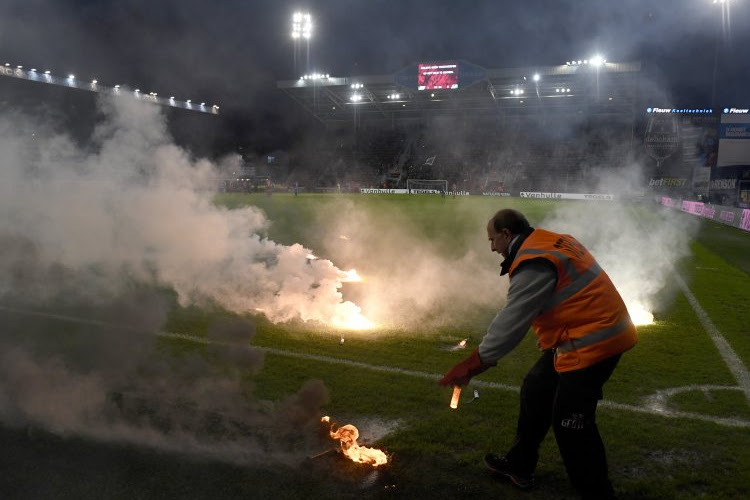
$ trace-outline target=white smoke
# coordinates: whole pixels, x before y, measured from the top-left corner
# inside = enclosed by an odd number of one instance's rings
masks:
[[[13,250],[6,249],[0,256],[0,296],[20,292],[39,299],[51,298],[74,284],[89,291],[91,296],[116,296],[124,283],[130,280],[168,285],[176,291],[182,304],[212,301],[239,313],[261,309],[273,322],[298,318],[329,323],[343,322],[360,311],[354,304],[343,301],[339,290],[343,273],[328,260],[308,260],[309,250],[300,245],[282,246],[263,237],[268,223],[263,213],[252,207],[230,210],[215,206],[211,201],[219,180],[215,166],[207,160],[196,160],[172,143],[158,107],[116,98],[102,101],[103,122],[96,128],[90,147],[83,151],[64,135],[55,134],[27,118],[0,119],[1,177],[0,191],[0,239],[12,243]],[[66,280],[51,280],[53,272],[69,274]]]
[[[495,311],[503,305],[508,280],[499,278],[499,259],[490,251],[485,230],[486,222],[492,214],[476,213],[460,205],[451,207],[451,214],[458,220],[465,220],[466,237],[444,232],[432,236],[397,204],[389,204],[375,209],[359,206],[351,200],[336,200],[320,208],[316,212],[322,232],[321,248],[345,268],[354,267],[365,277],[365,283],[344,285],[345,296],[352,296],[354,301],[362,307],[368,317],[378,323],[410,328],[416,331],[444,326],[484,328],[485,324],[475,325],[478,310]],[[454,243],[446,244],[452,238],[461,238],[461,244],[456,252]]]
[[[22,115],[0,117],[0,311],[0,421],[1,425],[41,427],[58,434],[74,434],[96,439],[133,443],[239,463],[298,459],[315,434],[321,406],[327,402],[328,391],[321,381],[309,380],[299,392],[278,403],[256,401],[246,377],[260,369],[264,355],[248,346],[255,331],[253,323],[209,324],[206,338],[213,343],[173,358],[158,352],[155,334],[164,326],[169,306],[161,289],[174,289],[181,304],[215,303],[240,313],[261,309],[273,321],[299,318],[331,324],[358,312],[356,305],[342,301],[339,289],[344,274],[329,261],[307,259],[311,252],[300,245],[284,246],[263,237],[268,223],[262,211],[249,207],[230,211],[212,204],[218,178],[213,163],[195,159],[172,143],[158,107],[115,98],[101,102],[103,119],[86,148],[38,121]]]
[[[648,323],[650,314],[661,309],[669,295],[667,291],[671,275],[680,259],[690,254],[690,242],[698,226],[698,218],[685,216],[679,212],[667,211],[655,203],[644,198],[642,203],[635,202],[642,191],[641,169],[636,165],[629,165],[619,170],[610,170],[608,174],[601,173],[600,184],[596,189],[596,193],[616,193],[617,201],[583,202],[572,202],[564,204],[542,222],[539,226],[558,232],[571,234],[587,247],[610,277],[622,296],[634,320]]]

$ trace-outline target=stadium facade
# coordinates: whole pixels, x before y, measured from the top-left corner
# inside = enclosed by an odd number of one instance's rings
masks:
[[[317,73],[276,83],[278,88],[320,123],[318,136],[290,158],[287,180],[314,186],[340,186],[395,189],[405,187],[407,179],[444,179],[457,191],[507,193],[559,191],[593,193],[613,174],[637,170],[641,178],[626,187],[647,195],[665,193],[680,198],[741,206],[749,203],[750,191],[750,119],[740,108],[676,108],[669,102],[651,102],[652,92],[638,62],[570,61],[557,66],[487,69],[465,60],[419,62],[388,75],[336,76]]]

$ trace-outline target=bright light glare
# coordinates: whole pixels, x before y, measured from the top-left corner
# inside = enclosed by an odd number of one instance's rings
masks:
[[[538,73],[533,75],[533,81],[538,82],[540,79],[540,75]]]
[[[343,329],[358,330],[365,330],[377,328],[377,324],[369,320],[358,312],[356,312],[344,318],[335,319],[333,322],[333,326]]]
[[[654,317],[652,313],[646,309],[645,305],[638,303],[628,303],[627,306],[628,312],[633,322],[637,326],[648,325],[654,323]]]
[[[602,56],[597,54],[597,55],[590,59],[590,64],[597,67],[601,66],[604,64],[605,60]]]
[[[296,39],[302,37],[309,39],[311,38],[312,30],[312,19],[309,13],[294,12],[292,19],[292,38]]]
[[[354,268],[348,271],[344,271],[341,280],[343,282],[362,282],[363,279]]]

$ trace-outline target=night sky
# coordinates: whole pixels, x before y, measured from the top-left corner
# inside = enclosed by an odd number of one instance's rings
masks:
[[[82,80],[97,78],[103,85],[127,84],[150,92],[219,104],[222,111],[221,124],[229,142],[253,139],[261,147],[274,147],[304,124],[294,105],[275,85],[278,80],[299,78],[309,63],[304,41],[297,54],[297,72],[291,30],[291,14],[298,9],[312,13],[314,28],[309,50],[310,70],[338,76],[391,73],[423,60],[465,60],[489,68],[561,64],[573,58],[584,59],[598,52],[612,62],[642,60],[645,74],[659,82],[679,106],[704,106],[710,101],[715,59],[717,66],[717,92],[719,105],[749,105],[750,60],[745,50],[750,40],[750,4],[735,0],[727,7],[709,0],[575,0],[546,1],[340,0],[325,1],[245,0],[117,0],[2,0],[0,10],[0,63],[48,69],[59,75],[72,73]]]

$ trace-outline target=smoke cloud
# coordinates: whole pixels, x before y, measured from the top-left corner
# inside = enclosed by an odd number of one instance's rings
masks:
[[[694,217],[687,217],[676,211],[667,211],[656,204],[635,204],[629,197],[641,197],[643,189],[642,168],[634,164],[629,164],[620,169],[599,169],[596,193],[617,193],[618,202],[573,202],[562,206],[542,222],[540,226],[559,232],[571,234],[588,248],[610,277],[625,301],[631,315],[636,322],[650,322],[652,312],[660,310],[671,297],[667,285],[678,261],[690,254],[690,243],[698,227],[699,221]]]
[[[68,289],[87,290],[91,297],[116,297],[128,281],[169,285],[176,291],[182,304],[216,302],[238,313],[260,308],[273,322],[298,318],[325,322],[343,322],[359,312],[354,304],[342,302],[338,289],[344,276],[330,261],[308,259],[311,251],[299,245],[281,246],[263,236],[268,222],[262,212],[252,206],[232,211],[214,206],[211,198],[217,187],[216,167],[208,161],[191,159],[187,152],[171,144],[160,109],[124,100],[102,100],[101,109],[105,117],[95,131],[91,150],[81,151],[67,137],[40,130],[38,124],[3,121],[1,125],[3,155],[0,209],[7,215],[0,223],[0,238],[10,243],[2,249],[0,295],[23,293],[38,299],[49,299]]]
[[[474,214],[461,214],[461,207],[455,206],[455,217],[467,221],[469,235],[458,255],[450,255],[439,239],[429,238],[422,227],[396,209],[366,211],[348,199],[330,204],[318,212],[317,216],[324,233],[322,243],[325,253],[345,268],[355,267],[365,279],[365,283],[348,283],[344,285],[344,294],[362,307],[367,317],[379,323],[419,329],[431,329],[445,325],[469,326],[462,322],[466,316],[473,317],[478,308],[498,308],[502,305],[507,285],[492,269],[498,269],[497,258],[489,251],[484,227],[491,214],[482,214],[478,220]]]
[[[212,205],[217,180],[214,164],[196,159],[171,143],[160,109],[128,100],[113,99],[100,102],[101,119],[88,146],[82,147],[47,123],[20,114],[0,119],[0,211],[5,215],[0,222],[0,366],[0,421],[9,426],[42,426],[60,434],[73,433],[100,439],[131,442],[240,462],[264,458],[290,459],[304,452],[306,440],[315,439],[320,407],[328,401],[327,388],[319,381],[308,381],[298,393],[279,403],[257,401],[245,377],[262,367],[262,353],[249,347],[255,325],[243,319],[209,324],[206,346],[164,357],[166,346],[153,335],[164,325],[170,304],[163,288],[174,289],[180,304],[219,304],[239,314],[260,309],[273,321],[301,318],[328,323],[348,320],[359,308],[340,299],[342,272],[329,261],[308,259],[310,251],[301,245],[282,246],[264,237],[267,221],[262,212],[252,207],[229,211]]]

